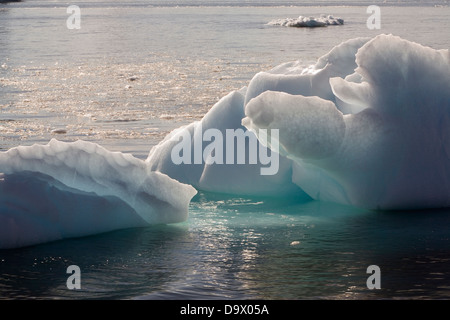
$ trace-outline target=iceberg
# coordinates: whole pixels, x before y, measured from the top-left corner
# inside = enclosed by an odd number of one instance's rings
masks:
[[[244,128],[256,135],[262,146],[279,153],[280,163],[278,174],[271,176],[261,176],[257,167],[198,164],[174,164],[170,157],[171,151],[187,130],[192,137],[196,123],[175,130],[161,143],[152,149],[146,161],[152,170],[159,171],[202,190],[228,193],[279,196],[294,193],[296,197],[336,203],[374,210],[402,210],[450,207],[450,67],[448,50],[437,50],[391,35],[382,34],[372,38],[358,38],[345,41],[320,58],[314,66],[302,67],[299,62],[289,62],[255,75],[248,86],[223,98],[200,120],[204,128]],[[270,145],[274,139],[257,135],[260,129],[277,130],[276,148]]]
[[[0,154],[0,249],[23,247],[66,238],[84,236],[126,228],[147,226],[153,224],[174,223],[186,220],[190,201],[197,191],[192,187],[178,182],[161,173],[149,171],[144,161],[127,154],[112,152],[94,143],[79,141],[68,143],[52,139],[47,145],[18,146]]]
[[[450,61],[448,50],[437,50],[390,35],[380,35],[368,41],[362,41],[355,55],[348,51],[348,58],[353,58],[356,65],[354,71],[345,75],[349,70],[346,59],[328,60],[328,64],[322,69],[313,68],[296,78],[286,74],[279,77],[292,85],[281,86],[267,77],[260,77],[262,82],[254,84],[259,90],[246,105],[243,124],[252,131],[261,128],[279,128],[279,144],[283,154],[293,161],[293,172],[292,180],[314,199],[379,210],[401,210],[449,207],[450,203]],[[315,80],[325,70],[335,64],[347,70],[338,77],[329,73],[322,78],[319,93],[314,93]],[[290,80],[297,81],[295,86]]]
[[[319,18],[313,17],[305,17],[300,15],[298,18],[294,18],[276,19],[269,22],[268,25],[278,26],[291,27],[307,27],[311,28],[318,27],[324,27],[332,25],[343,25],[345,21],[341,18],[336,18],[331,15],[326,15],[322,14]]]

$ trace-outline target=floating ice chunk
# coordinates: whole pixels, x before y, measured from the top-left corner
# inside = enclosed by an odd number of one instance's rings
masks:
[[[259,77],[254,90],[249,86],[250,98],[246,107],[246,118],[242,123],[253,129],[280,126],[280,142],[286,155],[293,160],[293,181],[314,199],[335,202],[373,209],[410,209],[446,207],[450,206],[450,61],[448,50],[436,50],[389,35],[380,35],[368,41],[359,41],[359,46],[347,52],[347,59],[341,49],[350,47],[345,45],[339,49],[343,55],[332,63],[336,69],[347,71],[335,76],[330,73],[308,86],[304,79],[320,74],[308,71],[296,77],[279,75],[281,81],[286,81],[286,85],[278,83],[269,76]],[[316,97],[308,100],[298,95],[323,97],[337,104],[325,104],[324,100]],[[351,58],[356,62],[355,73],[348,72]],[[323,58],[316,66],[328,68],[330,54],[325,65]],[[346,113],[339,118],[337,112]],[[288,80],[295,81],[297,87]],[[321,90],[313,90],[316,85]]]
[[[24,171],[19,173],[5,174],[0,174],[0,249],[28,246],[66,238],[84,236],[124,228],[145,226],[146,222],[125,202],[118,197],[110,196],[99,196],[92,192],[86,192],[74,188],[70,188],[48,175],[36,172]]]
[[[219,101],[201,121],[174,131],[166,140],[151,151],[147,162],[153,170],[158,170],[186,183],[190,183],[204,190],[246,194],[261,194],[274,195],[293,190],[291,180],[303,190],[297,193],[303,197],[305,192],[314,199],[374,209],[410,209],[446,207],[450,206],[450,73],[448,50],[436,50],[389,35],[380,35],[372,39],[360,38],[349,40],[334,48],[313,66],[301,69],[298,62],[285,63],[267,72],[258,73],[252,80],[247,89],[231,93]],[[181,137],[195,137],[195,127],[214,128],[222,132],[227,128],[240,128],[241,123],[261,138],[258,129],[279,130],[276,144],[280,146],[280,173],[271,177],[260,176],[258,167],[220,166],[205,164],[174,165],[170,158],[171,151]],[[194,148],[188,151],[190,156]]]
[[[160,173],[150,171],[144,162],[130,155],[117,152],[111,152],[96,144],[82,141],[68,143],[52,140],[46,145],[22,146],[0,153],[0,248],[8,248],[34,244],[76,236],[81,236],[130,227],[138,227],[156,223],[174,223],[186,220],[189,201],[196,193],[195,188],[180,183]]]
[[[268,25],[282,26],[289,27],[311,27],[309,28],[318,27],[325,27],[331,25],[343,25],[345,21],[341,18],[335,18],[331,15],[326,15],[322,14],[319,18],[313,17],[307,17],[299,16],[298,18],[294,18],[276,19],[269,22]]]

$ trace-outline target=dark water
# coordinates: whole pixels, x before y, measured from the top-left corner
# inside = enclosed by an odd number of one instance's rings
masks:
[[[447,299],[450,295],[450,273],[449,236],[450,210],[440,210],[421,212],[374,212],[316,202],[299,203],[289,200],[231,198],[209,194],[200,194],[192,201],[189,220],[183,224],[124,230],[89,237],[60,241],[38,246],[0,252],[0,294],[3,299],[17,298],[100,299],[350,299]],[[69,276],[65,271],[69,265],[79,265],[81,272],[81,290],[69,290],[65,283]],[[369,290],[366,283],[369,275],[366,268],[374,264],[380,267],[381,289]]]

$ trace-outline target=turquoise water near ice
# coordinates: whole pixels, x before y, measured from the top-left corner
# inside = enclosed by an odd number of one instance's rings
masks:
[[[450,266],[448,225],[450,221],[450,210],[407,212],[375,212],[317,202],[298,202],[287,199],[257,199],[229,197],[200,193],[190,205],[190,218],[185,223],[124,230],[88,237],[67,240],[31,247],[0,252],[0,290],[2,298],[114,299],[360,299],[447,299],[450,293],[450,279],[448,270]],[[81,273],[81,290],[68,290],[66,268],[71,264],[79,265]],[[366,283],[369,276],[366,268],[371,265],[379,265],[381,272],[381,290],[368,290]]]
[[[65,28],[67,16],[64,5],[42,1],[26,1],[0,6],[0,108],[0,148],[4,150],[22,144],[45,143],[54,136],[51,130],[62,128],[68,132],[56,137],[69,142],[80,138],[96,142],[113,150],[130,152],[141,158],[172,129],[199,118],[220,98],[230,91],[246,85],[254,74],[281,63],[298,59],[307,66],[340,42],[358,36],[373,36],[378,33],[390,33],[440,49],[450,47],[447,31],[450,21],[450,8],[382,7],[382,28],[378,31],[367,30],[365,7],[185,7],[143,7],[142,2],[82,6],[82,26],[78,34]],[[449,210],[398,212],[376,212],[312,201],[288,198],[251,198],[201,193],[191,202],[188,220],[184,223],[125,230],[18,249],[0,251],[0,299],[305,299],[448,299],[450,284]],[[278,18],[317,15],[322,13],[343,17],[346,22],[342,27],[317,30],[286,29],[266,26],[267,21]],[[81,290],[70,291],[66,285],[68,265],[79,265],[81,272]],[[381,290],[368,290],[366,268],[377,264],[381,271]],[[126,81],[135,74],[139,81]]]

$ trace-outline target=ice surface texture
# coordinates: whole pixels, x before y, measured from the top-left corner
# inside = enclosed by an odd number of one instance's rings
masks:
[[[258,88],[257,93],[246,105],[244,125],[254,130],[260,128],[280,128],[279,140],[283,151],[293,162],[293,181],[314,199],[335,202],[373,209],[410,209],[448,207],[450,203],[450,67],[448,50],[436,50],[389,35],[380,35],[368,41],[360,40],[361,47],[353,54],[355,41],[344,43],[334,55],[330,55],[315,67],[300,75],[278,74],[278,80],[274,82],[272,74],[261,75],[249,86]],[[332,69],[341,69],[342,73],[336,76],[326,71]],[[319,76],[321,87],[317,93],[314,88]],[[356,68],[353,73],[350,60],[355,60]],[[279,85],[285,81],[290,85]]]
[[[245,115],[245,106],[253,98],[268,90],[277,91],[283,91],[298,95],[316,95],[325,99],[333,99],[334,95],[328,82],[330,77],[344,77],[350,73],[356,68],[355,53],[369,39],[354,39],[336,47],[318,61],[316,65],[306,70],[296,62],[285,63],[267,72],[257,73],[248,86],[230,93],[215,104],[202,120],[173,131],[160,143],[151,150],[146,161],[151,169],[162,172],[183,183],[192,185],[196,188],[204,191],[217,192],[239,195],[274,196],[288,196],[293,195],[307,199],[311,199],[292,181],[293,173],[293,161],[287,157],[286,151],[279,158],[279,168],[277,174],[264,176],[260,174],[261,164],[234,164],[194,164],[194,159],[188,164],[175,164],[171,156],[172,151],[183,137],[191,137],[191,157],[194,158],[195,140],[199,141],[203,139],[194,133],[195,128],[201,128],[203,133],[209,129],[219,129],[225,138],[227,129],[240,129],[247,130],[241,123]],[[246,158],[248,159],[250,151],[247,144],[246,149]],[[224,148],[223,153],[225,158],[228,154]],[[263,145],[259,144],[258,148],[267,148]],[[203,147],[207,146],[209,142],[204,142]],[[251,131],[249,135],[256,135]]]
[[[241,125],[241,121],[244,116],[244,104],[246,88],[232,92],[223,98],[199,121],[173,131],[160,143],[152,149],[146,161],[151,169],[164,173],[183,183],[192,185],[196,188],[205,191],[242,195],[257,195],[266,196],[294,194],[299,194],[303,192],[292,181],[292,161],[284,157],[280,157],[277,175],[260,175],[261,163],[252,164],[248,161],[250,149],[249,144],[249,139],[246,140],[245,151],[246,162],[240,165],[237,160],[237,149],[234,155],[232,164],[220,164],[214,163],[208,164],[202,159],[201,163],[195,164],[195,152],[196,141],[203,141],[203,134],[209,129],[217,129],[226,140],[226,129],[235,129],[247,130]],[[191,163],[175,164],[172,158],[172,149],[182,141],[182,136],[191,139]],[[227,157],[226,143],[231,141],[223,141],[223,158]],[[255,138],[259,148],[266,149],[266,147],[259,143],[253,133],[248,133]],[[202,142],[202,152],[210,142]]]
[[[11,248],[41,243],[71,237],[82,236],[131,227],[140,227],[158,223],[170,223],[183,221],[187,218],[188,204],[197,191],[190,186],[182,184],[160,173],[150,172],[144,162],[130,155],[117,152],[111,152],[94,143],[80,141],[69,143],[52,140],[46,145],[21,146],[0,154],[0,241],[0,248]]]
[[[201,122],[204,128],[239,128],[242,124],[257,135],[259,129],[279,129],[280,170],[273,176],[261,176],[255,167],[236,165],[175,165],[170,160],[170,151],[186,130],[193,131],[194,124],[178,129],[151,151],[147,162],[152,169],[163,172],[176,179],[204,190],[241,194],[280,195],[295,192],[300,197],[307,195],[314,199],[371,209],[394,210],[446,207],[450,205],[450,72],[449,50],[436,50],[390,35],[380,35],[372,39],[358,38],[344,42],[319,59],[314,66],[304,68],[297,62],[286,63],[266,72],[257,73],[246,88],[230,94],[217,103]]]

